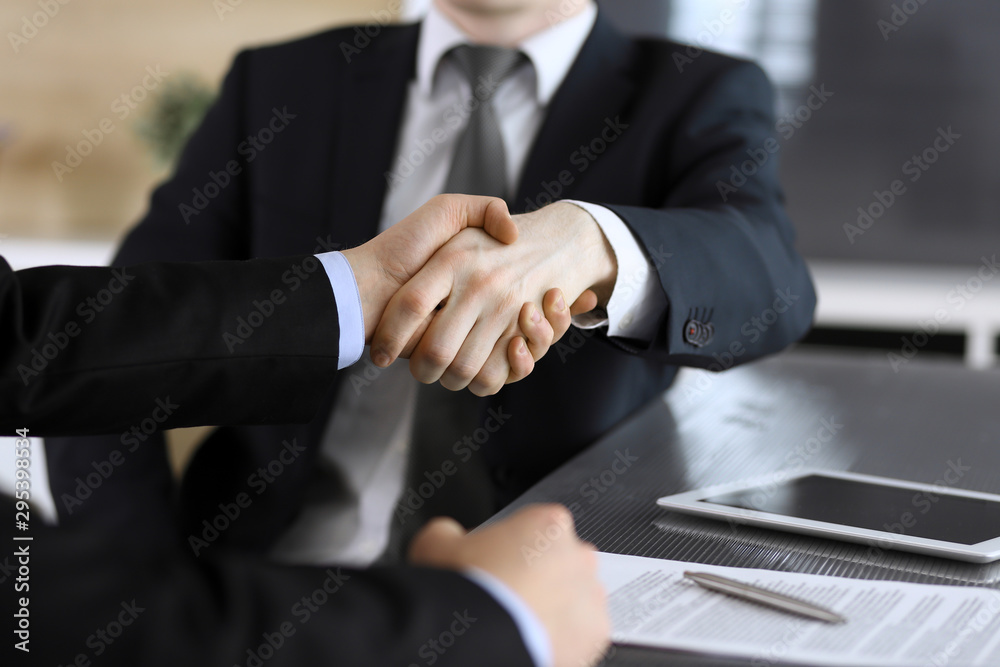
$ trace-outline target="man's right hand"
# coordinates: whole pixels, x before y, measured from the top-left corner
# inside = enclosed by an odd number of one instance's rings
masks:
[[[438,250],[460,232],[469,227],[480,227],[499,245],[514,243],[518,237],[518,229],[511,217],[504,200],[488,197],[460,195],[440,195],[431,199],[404,219],[359,247],[342,251],[356,277],[362,301],[366,343],[370,341],[388,302],[430,259]]]
[[[366,343],[370,342],[389,301],[404,284],[420,271],[437,251],[463,230],[472,227],[481,228],[486,243],[501,245],[515,243],[519,234],[518,227],[512,219],[503,200],[491,197],[449,194],[436,196],[401,221],[359,247],[342,251],[355,275],[362,303]],[[572,307],[568,307],[560,290],[552,287],[544,296],[540,309],[535,303],[525,303],[520,311],[517,334],[509,341],[505,363],[501,374],[506,377],[506,383],[516,382],[530,374],[536,361],[546,354],[550,346],[564,335],[571,323]],[[416,330],[400,355],[407,358],[418,343],[434,317],[433,311]]]
[[[410,561],[414,564],[462,571],[471,568],[478,568],[502,581],[530,607],[547,630],[556,667],[574,667],[596,664],[609,645],[610,627],[604,590],[597,577],[597,559],[594,547],[577,539],[571,513],[561,505],[537,505],[526,508],[509,518],[470,535],[455,521],[445,518],[434,519],[415,537],[410,550]]]

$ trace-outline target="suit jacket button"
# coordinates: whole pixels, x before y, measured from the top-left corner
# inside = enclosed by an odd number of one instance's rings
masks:
[[[684,326],[684,341],[693,346],[700,348],[710,343],[714,335],[714,328],[712,324],[693,319],[689,319]]]

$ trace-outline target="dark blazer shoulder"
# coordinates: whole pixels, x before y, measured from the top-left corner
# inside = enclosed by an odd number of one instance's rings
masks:
[[[634,71],[648,83],[659,81],[661,85],[682,86],[693,90],[702,89],[725,77],[734,76],[763,82],[770,86],[769,79],[757,63],[750,60],[706,49],[690,44],[654,37],[632,38]]]
[[[303,67],[312,72],[318,66],[331,65],[344,67],[376,59],[381,55],[399,49],[415,48],[419,32],[419,23],[383,25],[374,23],[366,25],[352,25],[335,27],[291,40],[252,47],[241,51],[236,59],[245,58],[253,67],[281,65]]]

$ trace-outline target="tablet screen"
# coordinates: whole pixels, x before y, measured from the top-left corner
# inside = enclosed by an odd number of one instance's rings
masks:
[[[867,482],[814,475],[808,475],[777,485],[761,486],[701,499],[703,502],[782,515],[970,545],[1000,537],[1000,503],[987,500],[888,486]]]

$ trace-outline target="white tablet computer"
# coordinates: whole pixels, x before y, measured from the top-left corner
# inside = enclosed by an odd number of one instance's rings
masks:
[[[725,520],[735,524],[746,524],[867,544],[873,550],[895,549],[979,563],[1000,559],[1000,496],[950,488],[946,484],[932,485],[846,472],[808,470],[785,475],[780,472],[757,479],[705,488],[660,498],[658,505],[679,512]]]

